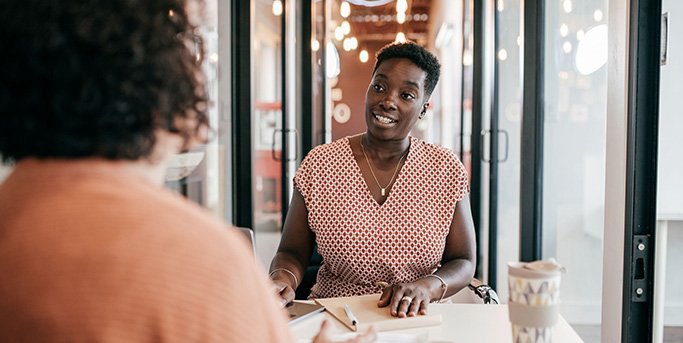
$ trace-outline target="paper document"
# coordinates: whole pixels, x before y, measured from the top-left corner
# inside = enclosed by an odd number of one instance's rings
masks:
[[[391,316],[389,307],[378,308],[377,304],[379,300],[380,294],[372,294],[363,296],[334,298],[314,299],[317,303],[325,307],[328,312],[353,331],[364,332],[368,329],[370,325],[375,325],[377,331],[385,331],[437,325],[441,324],[442,320],[441,315],[418,315],[414,317],[399,318]],[[357,325],[352,325],[344,309],[346,304],[358,320]]]

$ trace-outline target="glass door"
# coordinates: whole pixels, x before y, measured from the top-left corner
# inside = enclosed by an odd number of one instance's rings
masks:
[[[547,2],[545,12],[545,48],[544,55],[545,63],[543,71],[545,87],[543,158],[543,176],[542,255],[544,259],[554,258],[572,273],[563,279],[561,314],[573,326],[586,342],[599,342],[599,337],[594,336],[601,324],[601,292],[602,278],[605,171],[607,102],[607,0],[565,0]]]
[[[519,260],[520,196],[520,156],[522,100],[522,68],[523,62],[522,29],[522,0],[497,0],[495,8],[495,24],[494,103],[491,114],[490,128],[483,132],[483,137],[489,140],[490,154],[485,154],[491,175],[490,182],[489,232],[496,237],[489,245],[492,260],[489,265],[489,272],[496,275],[491,275],[490,285],[495,286],[501,300],[507,302],[508,295],[507,284],[507,263]]]

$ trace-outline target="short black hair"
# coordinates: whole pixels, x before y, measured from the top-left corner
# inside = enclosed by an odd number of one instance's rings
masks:
[[[0,12],[0,35],[8,39],[3,39],[3,52],[0,56],[0,153],[4,161],[17,161],[25,157],[54,158],[96,157],[133,160],[150,155],[155,144],[155,131],[161,129],[180,134],[187,140],[196,135],[200,126],[208,123],[206,93],[196,55],[190,49],[199,38],[194,35],[195,29],[188,18],[185,0],[3,0]],[[178,120],[184,117],[198,124],[188,127]]]
[[[440,64],[436,56],[420,45],[411,41],[407,41],[403,43],[391,43],[380,49],[376,55],[376,61],[373,72],[373,75],[381,64],[385,61],[392,58],[407,58],[427,73],[425,84],[425,92],[426,98],[430,97],[440,77]]]

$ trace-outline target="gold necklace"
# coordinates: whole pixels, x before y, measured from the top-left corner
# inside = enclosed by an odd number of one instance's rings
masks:
[[[364,137],[364,133],[361,138],[360,143],[362,150],[364,156],[372,175],[381,190],[381,196],[386,196],[386,189],[392,185],[395,179],[400,165],[403,160],[407,155],[410,149],[407,150],[401,157],[398,162],[394,172],[392,178],[386,187],[382,187],[379,182],[373,170],[370,162],[365,151],[364,145],[363,145],[362,141]]]

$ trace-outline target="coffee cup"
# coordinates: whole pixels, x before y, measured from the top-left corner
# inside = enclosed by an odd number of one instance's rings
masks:
[[[566,272],[564,268],[551,259],[531,262],[508,262],[508,275],[509,297],[508,301],[509,317],[512,325],[513,343],[549,343],[553,341],[554,326],[557,322],[559,317],[560,289],[561,273]]]

